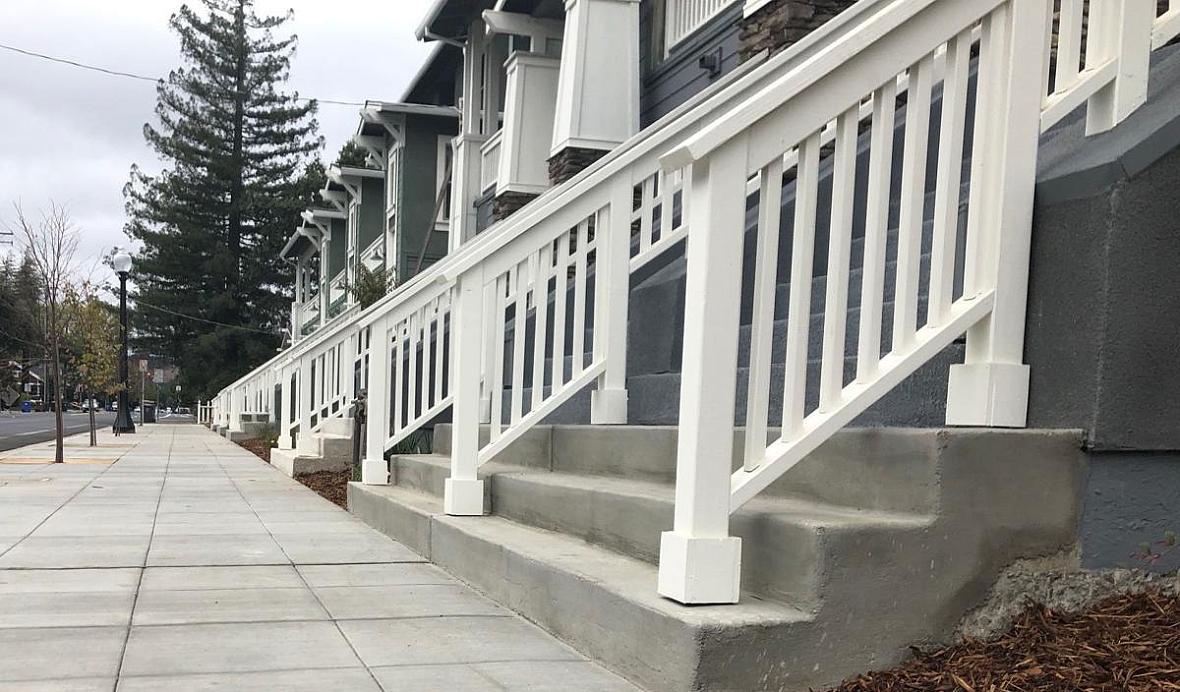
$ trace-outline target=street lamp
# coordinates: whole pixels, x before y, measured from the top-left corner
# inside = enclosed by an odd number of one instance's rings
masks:
[[[127,278],[132,266],[132,257],[126,250],[120,249],[112,256],[112,267],[119,276],[120,284],[120,305],[121,345],[119,361],[119,379],[122,386],[118,395],[118,411],[113,427],[114,434],[135,433],[135,427],[131,417],[128,393],[129,380],[128,369],[128,318],[126,297],[127,293],[126,288]]]

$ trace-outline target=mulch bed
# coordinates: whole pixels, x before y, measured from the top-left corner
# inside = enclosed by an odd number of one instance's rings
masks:
[[[271,444],[268,440],[258,439],[250,439],[236,443],[268,463],[270,463],[270,454]]]
[[[310,474],[300,475],[295,479],[314,491],[319,495],[347,511],[347,486],[352,474],[348,471],[323,471]],[[251,439],[236,443],[270,464],[270,444],[267,440]]]
[[[1124,690],[1131,692],[1180,690],[1180,597],[1149,590],[1143,593],[1110,597],[1079,614],[1060,614],[1040,605],[1032,605],[1018,617],[1013,628],[995,641],[968,640],[953,646],[930,651],[914,650],[914,659],[894,669],[862,675],[833,689],[837,692],[954,691],[958,692],[1011,691]]]
[[[295,478],[324,498],[344,509],[347,510],[347,486],[352,474],[348,471],[322,471],[314,473],[301,475]]]

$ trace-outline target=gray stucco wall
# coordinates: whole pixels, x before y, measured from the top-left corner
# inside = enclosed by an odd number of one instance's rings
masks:
[[[1078,115],[1062,123],[1042,147],[1033,234],[1025,358],[1031,369],[1029,420],[1030,426],[1086,429],[1089,466],[1079,535],[1082,564],[1087,567],[1142,567],[1169,571],[1180,567],[1180,551],[1159,545],[1168,531],[1180,531],[1180,364],[1180,199],[1176,192],[1180,177],[1180,54],[1166,49],[1155,56],[1148,103],[1112,132],[1083,139],[1084,123]],[[1164,556],[1153,564],[1137,556],[1143,543]]]

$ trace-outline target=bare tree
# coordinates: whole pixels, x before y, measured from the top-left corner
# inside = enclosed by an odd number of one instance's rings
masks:
[[[64,415],[62,369],[62,342],[66,331],[68,318],[62,308],[66,298],[78,242],[78,231],[72,222],[68,210],[51,201],[47,210],[42,211],[40,220],[35,222],[28,218],[19,202],[13,204],[15,215],[12,225],[6,225],[6,229],[18,237],[24,250],[32,260],[41,285],[41,327],[48,360],[52,369],[53,397],[56,427],[56,443],[55,464],[64,462]]]

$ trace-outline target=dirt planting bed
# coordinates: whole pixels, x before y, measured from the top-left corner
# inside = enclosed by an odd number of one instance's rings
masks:
[[[1015,618],[1012,627],[993,641],[968,638],[955,645],[931,650],[915,650],[910,661],[894,669],[861,675],[833,689],[839,692],[892,692],[924,690],[967,692],[993,690],[1048,691],[1097,690],[1125,690],[1129,692],[1180,690],[1180,598],[1173,589],[1153,585],[1142,591],[1109,596],[1072,615],[1040,604],[1028,604]]]
[[[347,510],[347,485],[351,476],[350,471],[322,471],[314,473],[300,475],[296,479],[320,495],[343,509]]]

